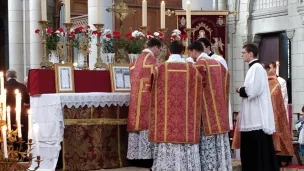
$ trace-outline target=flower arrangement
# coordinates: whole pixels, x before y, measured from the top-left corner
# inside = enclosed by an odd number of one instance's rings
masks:
[[[101,42],[102,40],[102,47],[103,53],[115,53],[115,49],[127,49],[129,44],[128,40],[124,38],[121,37],[121,33],[120,32],[116,30],[112,32],[110,29],[105,29],[103,32]]]
[[[146,41],[145,36],[145,34],[137,30],[135,30],[135,31],[127,33],[125,36],[129,41],[128,52],[130,54],[137,54],[141,53],[141,52],[143,49]]]
[[[47,28],[46,31],[46,48],[50,50],[56,50],[57,48],[57,44],[58,46],[59,42],[63,42],[63,39],[65,35],[64,30],[63,28],[59,28],[54,32],[52,28]],[[41,30],[37,29],[36,28],[35,33],[41,35],[42,37],[42,33]]]
[[[178,40],[183,40],[187,38],[187,35],[186,34],[182,34],[180,30],[176,29],[172,31],[171,37],[171,41]]]
[[[70,35],[69,35],[72,40],[72,45],[75,49],[76,48],[82,52],[80,53],[89,53],[89,49],[91,40],[95,33],[97,36],[101,33],[96,32],[98,31],[93,32],[93,30],[89,27],[91,26],[84,27],[80,26],[75,29],[73,29],[70,31]]]
[[[159,39],[160,41],[164,41],[165,40],[164,35],[162,32],[158,31],[159,32],[154,32],[153,35],[149,32],[147,34],[147,39],[150,40],[153,38]]]

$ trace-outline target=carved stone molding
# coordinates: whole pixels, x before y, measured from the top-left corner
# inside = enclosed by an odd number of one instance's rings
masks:
[[[242,43],[245,44],[252,43],[256,45],[257,46],[258,46],[261,40],[261,36],[256,34],[252,35],[254,34],[248,34],[250,35],[246,35],[242,36]]]
[[[71,18],[71,22],[73,23],[73,27],[71,28],[76,28],[80,26],[87,26],[88,24],[88,15],[82,15],[84,16],[75,17]]]
[[[275,17],[284,16],[288,15],[288,7],[286,6],[282,6],[280,7],[270,8],[258,10],[253,11],[251,17],[252,20],[254,20],[266,18]]]
[[[286,32],[287,37],[288,39],[292,39],[294,35],[295,29],[288,29]]]
[[[304,0],[299,1],[299,3],[297,7],[297,9],[300,15],[301,15],[302,23],[304,26],[304,3],[302,2]]]

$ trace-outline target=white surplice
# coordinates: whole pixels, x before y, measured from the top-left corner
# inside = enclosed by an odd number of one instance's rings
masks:
[[[155,145],[153,155],[153,162],[152,171],[201,171],[200,155],[199,144],[187,144],[159,143],[155,143]],[[183,63],[188,62],[178,54],[172,54],[166,62],[181,62]]]
[[[273,134],[275,131],[275,126],[273,109],[271,99],[269,87],[268,82],[268,77],[266,71],[260,63],[254,63],[249,69],[246,75],[244,83],[245,91],[248,97],[249,98],[242,98],[241,103],[240,117],[239,124],[239,131],[244,132],[252,131],[257,130],[263,130],[263,132],[269,135]],[[254,62],[254,60],[250,62]]]
[[[279,77],[277,79],[281,87],[282,94],[284,102],[286,112],[288,123],[289,121],[288,110],[287,105],[288,107],[288,95],[286,82],[283,78]]]

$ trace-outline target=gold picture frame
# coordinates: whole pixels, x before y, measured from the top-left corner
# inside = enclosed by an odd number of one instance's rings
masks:
[[[75,92],[74,75],[74,66],[71,64],[55,64],[55,79],[56,89],[56,93],[73,93]]]
[[[110,65],[111,84],[112,93],[113,92],[130,92],[131,88],[130,72],[129,65],[123,64],[117,64],[113,65]]]

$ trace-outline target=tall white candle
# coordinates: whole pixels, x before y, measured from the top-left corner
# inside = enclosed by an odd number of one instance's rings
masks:
[[[32,139],[32,115],[31,110],[28,110],[28,139]]]
[[[11,132],[11,119],[10,112],[10,108],[8,105],[7,110],[7,119],[8,131]]]
[[[1,94],[3,94],[4,88],[4,76],[3,72],[0,72],[0,88]]]
[[[2,135],[4,147],[4,158],[6,158],[7,160],[8,156],[7,143],[6,129],[7,130],[6,126],[3,126],[2,129]]]
[[[142,26],[147,26],[147,2],[148,1],[144,0],[142,2]]]
[[[38,124],[34,124],[33,126],[34,136],[35,134],[36,146],[36,156],[39,156],[39,141],[38,137],[39,129],[39,125]]]
[[[276,75],[279,76],[279,62],[277,60],[276,65]]]
[[[187,0],[186,11],[186,16],[187,28],[191,28],[191,13],[190,2],[191,1]]]
[[[165,5],[164,1],[162,1],[161,6],[161,28],[165,28]]]
[[[42,21],[47,21],[47,5],[46,0],[41,0],[41,7]]]
[[[96,16],[97,22],[95,23],[100,24],[101,24],[101,10],[102,12],[101,7],[101,0],[96,0],[96,12],[97,18]]]
[[[71,23],[70,14],[71,16],[70,11],[70,0],[65,0],[65,22],[67,23]]]
[[[3,99],[2,100],[2,101],[3,105],[2,103],[3,109],[2,116],[2,120],[6,121],[6,90],[5,88],[2,95],[1,95]]]

